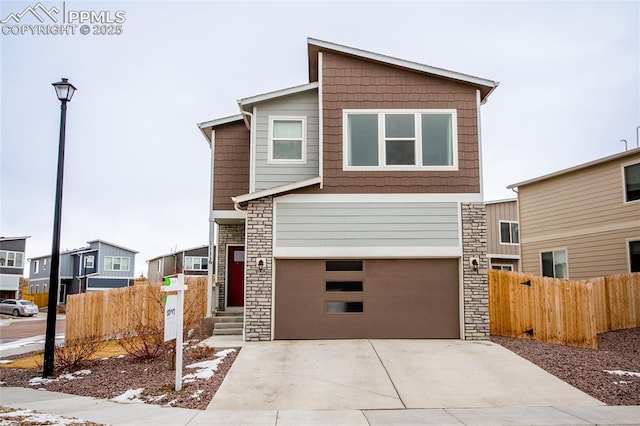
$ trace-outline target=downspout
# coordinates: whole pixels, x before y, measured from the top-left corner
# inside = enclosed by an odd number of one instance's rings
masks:
[[[214,206],[213,207],[214,193],[214,171],[215,149],[215,130],[211,129],[210,143],[211,155],[210,159],[211,163],[210,192],[210,200],[209,235],[209,249],[208,253],[209,257],[209,261],[207,277],[207,297],[205,318],[210,318],[213,314],[213,300],[214,294],[213,269],[216,262],[212,262],[213,257],[212,255],[215,249],[214,242],[215,224],[212,217]]]

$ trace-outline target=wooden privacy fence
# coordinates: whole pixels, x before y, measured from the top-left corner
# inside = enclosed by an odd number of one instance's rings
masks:
[[[129,334],[140,325],[146,326],[162,331],[164,326],[163,294],[160,289],[161,285],[142,284],[123,288],[67,296],[65,338],[65,342],[72,342],[87,338],[95,338],[110,339]],[[207,281],[206,277],[192,279],[188,278],[185,282],[189,289],[185,292],[184,307],[184,323],[185,327],[195,326],[205,315],[206,309]]]
[[[640,273],[616,275],[592,279],[587,281],[574,281],[535,276],[528,274],[491,270],[489,274],[489,302],[490,334],[514,337],[527,337],[542,341],[597,349],[597,333],[640,326]]]
[[[22,289],[22,299],[32,301],[40,308],[46,307],[48,304],[48,298],[49,292],[43,293],[29,293],[29,286],[25,285]]]

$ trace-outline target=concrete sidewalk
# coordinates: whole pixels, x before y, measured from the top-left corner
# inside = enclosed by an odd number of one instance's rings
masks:
[[[112,425],[209,425],[213,424],[282,426],[295,425],[322,425],[329,424],[371,426],[404,425],[560,425],[640,425],[640,406],[596,406],[564,407],[560,406],[438,409],[356,410],[208,410],[204,411],[139,404],[124,404],[99,399],[31,389],[0,387],[0,405],[31,410]]]

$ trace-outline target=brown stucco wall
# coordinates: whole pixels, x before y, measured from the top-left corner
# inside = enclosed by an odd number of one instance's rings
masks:
[[[478,193],[480,189],[476,89],[468,85],[398,68],[327,51],[323,53],[323,79],[322,86],[324,125],[324,193]],[[439,108],[456,109],[458,116],[458,153],[459,171],[429,171],[343,171],[342,137],[343,125],[342,109],[410,109],[434,109]]]
[[[220,126],[215,128],[214,193],[212,210],[233,210],[234,208],[231,197],[249,193],[249,182],[250,134],[243,121],[239,121]]]

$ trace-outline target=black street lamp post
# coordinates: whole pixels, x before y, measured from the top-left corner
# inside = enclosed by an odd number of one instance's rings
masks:
[[[64,163],[66,116],[67,104],[71,99],[76,89],[66,78],[62,78],[60,82],[52,83],[56,91],[57,96],[61,103],[61,108],[59,142],[56,193],[51,258],[51,266],[45,343],[43,374],[44,378],[52,376],[54,369],[55,333],[59,279],[60,243],[60,236]]]

